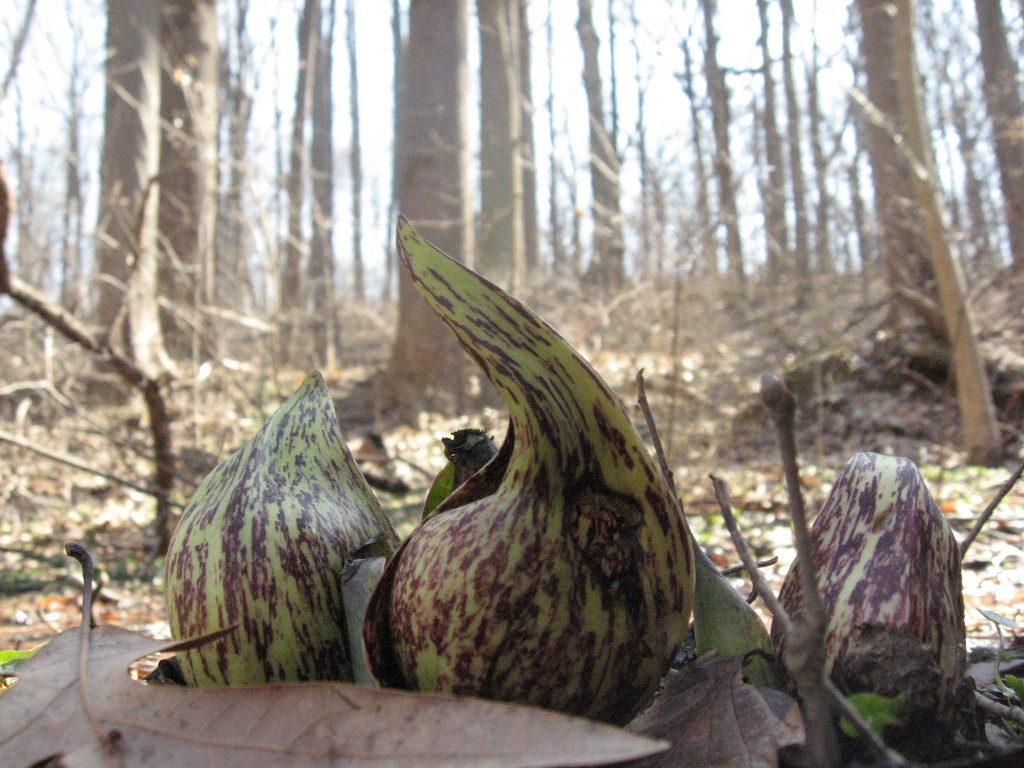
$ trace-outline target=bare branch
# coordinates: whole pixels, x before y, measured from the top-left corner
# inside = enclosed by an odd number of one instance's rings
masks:
[[[29,0],[26,6],[22,23],[14,39],[11,51],[11,56],[7,71],[0,86],[0,105],[1,105],[16,75],[27,41],[29,29],[33,20],[36,6],[36,0]]]
[[[157,548],[161,554],[165,550],[170,537],[171,505],[169,500],[174,484],[175,473],[170,426],[170,416],[161,389],[160,381],[150,376],[131,360],[113,349],[108,340],[99,340],[76,317],[32,287],[10,273],[6,258],[6,236],[11,214],[14,206],[4,167],[0,162],[0,293],[5,294],[38,316],[67,338],[95,354],[110,365],[127,384],[141,393],[146,404],[154,452],[154,476],[152,493],[157,498]]]
[[[92,466],[70,455],[42,447],[22,439],[3,430],[0,430],[0,442],[7,443],[32,452],[38,455],[64,465],[72,467],[92,474],[158,499],[163,499],[166,503],[175,508],[182,509],[184,505],[164,497],[160,492]]]
[[[1020,479],[1024,471],[1024,462],[1022,462],[1001,487],[975,523],[971,530],[960,544],[960,555],[962,560],[971,545],[1003,499]]]
[[[784,661],[803,700],[808,737],[808,749],[815,758],[815,765],[837,765],[838,756],[832,712],[836,711],[852,723],[862,738],[866,739],[878,753],[884,755],[892,766],[906,765],[907,761],[896,752],[890,749],[824,673],[823,659],[824,653],[820,635],[812,635],[803,621],[794,623],[774,594],[761,573],[739,528],[732,510],[728,487],[724,481],[712,474],[711,478],[720,509],[734,544],[755,587],[775,621],[780,622],[787,640],[783,656]]]

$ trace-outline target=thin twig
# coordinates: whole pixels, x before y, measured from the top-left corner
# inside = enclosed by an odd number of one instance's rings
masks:
[[[1013,721],[1024,726],[1024,708],[1014,706],[1004,705],[989,698],[980,692],[975,691],[975,701],[978,707],[991,714],[1001,718]]]
[[[758,567],[757,563],[740,531],[732,509],[731,500],[728,487],[725,481],[714,475],[710,475],[720,510],[736,549],[756,590],[761,596],[774,621],[779,621],[785,635],[789,635],[793,627],[793,623],[784,607],[780,603]]]
[[[0,430],[0,442],[8,443],[58,463],[84,471],[145,494],[163,500],[167,505],[183,510],[183,505],[167,498],[159,492],[129,480],[89,465],[72,456],[33,444],[3,430]]]
[[[671,491],[674,498],[678,498],[673,475],[668,463],[653,416],[646,393],[645,381],[642,368],[637,371],[635,379],[638,389],[638,403],[644,416],[659,463],[663,476]]]
[[[116,337],[116,333],[104,340],[96,337],[77,317],[10,272],[6,257],[6,237],[14,202],[7,180],[5,167],[0,162],[0,291],[38,316],[59,333],[93,353],[113,368],[125,383],[141,393],[146,404],[150,432],[153,439],[155,496],[157,500],[156,531],[159,554],[165,551],[171,533],[170,524],[172,520],[170,495],[174,488],[175,464],[170,426],[171,417],[159,381],[140,368],[130,359],[113,348],[109,339]]]
[[[739,565],[728,568],[722,571],[722,576],[731,576],[747,570],[745,565]],[[763,568],[776,564],[779,560],[778,556],[773,556],[763,560],[758,560],[756,563],[759,568]]]
[[[965,556],[967,551],[1003,499],[1020,479],[1024,471],[1024,462],[1022,462],[997,492],[995,496],[978,518],[971,530],[960,544],[960,551],[961,561]]]
[[[94,626],[92,617],[93,581],[94,564],[86,548],[77,543],[69,543],[65,545],[65,553],[79,562],[82,567],[83,590],[82,599],[82,619],[80,627],[80,643],[78,669],[78,686],[83,711],[98,742],[106,748],[112,745],[112,732],[103,730],[90,698],[87,671],[91,632]]]
[[[819,667],[817,671],[806,665],[789,666],[793,654],[785,654],[784,659],[803,698],[806,706],[817,697],[819,706],[824,704],[821,693],[828,699],[828,704],[853,724],[858,733],[894,765],[906,765],[907,761],[898,753],[890,749],[853,706],[824,674],[823,669]],[[711,479],[720,508],[731,537],[752,582],[764,601],[774,620],[780,623],[787,639],[806,631],[802,624],[796,626],[765,580],[739,528],[732,509],[728,486],[722,479],[712,475]],[[834,741],[835,733],[830,718],[817,721],[817,726],[823,729],[827,725]],[[816,721],[808,717],[808,742]],[[838,756],[835,749],[831,755]]]
[[[686,517],[683,503],[677,492],[674,481],[674,477],[669,465],[647,397],[643,369],[638,369],[635,379],[638,389],[638,403],[644,416],[651,438],[663,477],[670,490],[672,499],[681,518],[685,521]],[[689,526],[685,525],[689,537],[697,566],[713,571],[718,574],[718,568],[697,540]]]
[[[794,532],[794,539],[800,571],[801,587],[806,620],[817,630],[823,632],[827,619],[813,562],[813,553],[804,501],[800,484],[795,435],[795,401],[791,393],[779,377],[766,373],[761,378],[761,398],[771,414],[777,433]]]
[[[835,711],[840,712],[852,722],[862,736],[893,763],[901,766],[906,760],[885,745],[825,675],[825,632],[827,617],[819,589],[807,516],[800,484],[795,433],[795,400],[781,378],[766,372],[761,379],[762,400],[768,409],[776,428],[794,532],[803,609],[803,614],[798,624],[791,623],[793,634],[787,634],[783,657],[804,699],[808,730],[808,748],[817,764],[834,765],[837,758],[837,738],[831,715]]]

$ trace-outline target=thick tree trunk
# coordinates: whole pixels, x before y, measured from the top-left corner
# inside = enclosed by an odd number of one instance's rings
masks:
[[[728,260],[728,272],[740,294],[745,291],[746,278],[732,170],[729,134],[730,124],[729,96],[724,72],[718,64],[717,55],[718,37],[714,27],[717,4],[715,0],[701,0],[704,21],[705,41],[704,63],[709,97],[711,102],[713,129],[715,140],[714,166],[718,184],[719,216],[726,231],[726,249]]]
[[[515,289],[523,271],[523,195],[521,157],[521,118],[519,40],[518,0],[476,0],[480,43],[480,170],[481,204],[477,242],[479,271],[485,276],[501,285]]]
[[[315,51],[316,62],[313,73],[312,104],[311,108],[312,130],[310,157],[312,234],[307,272],[312,310],[311,321],[314,355],[313,364],[332,368],[336,366],[337,323],[335,300],[335,254],[333,242],[334,206],[334,151],[333,132],[334,116],[332,88],[333,46],[336,4],[335,0],[329,0],[328,7],[318,22],[321,26]]]
[[[898,0],[895,4],[894,74],[898,90],[898,99],[904,119],[906,144],[915,162],[912,182],[924,220],[925,232],[951,348],[964,439],[969,462],[994,466],[1002,457],[1002,444],[988,381],[979,350],[958,253],[944,221],[943,207],[937,193],[933,155],[922,103],[920,78],[914,48],[915,0]]]
[[[161,120],[159,225],[161,252],[159,273],[161,294],[171,302],[175,310],[165,316],[165,328],[169,347],[178,358],[188,354],[192,348],[189,327],[198,328],[200,324],[196,309],[197,303],[209,304],[213,301],[215,273],[213,262],[216,214],[217,72],[219,53],[215,0],[165,0],[162,6],[161,38],[165,59],[161,75]]]
[[[828,187],[828,172],[829,158],[824,145],[824,120],[821,111],[819,92],[819,64],[817,38],[815,37],[812,44],[812,56],[807,76],[809,125],[816,189],[814,255],[814,268],[817,273],[831,273],[835,271],[836,265],[832,255],[830,237],[831,197]]]
[[[801,107],[796,91],[792,44],[793,7],[792,0],[781,0],[784,86],[787,108],[787,141],[789,153],[789,177],[791,184],[794,219],[794,266],[799,287],[797,295],[801,299],[809,293],[811,266],[810,261],[809,232],[806,197],[806,185],[803,164],[801,125]]]
[[[921,291],[933,278],[921,217],[911,181],[912,171],[904,152],[897,145],[893,135],[904,131],[894,74],[894,25],[891,0],[857,0],[861,24],[861,56],[867,80],[867,96],[873,112],[867,129],[867,144],[873,183],[876,213],[880,227],[880,247],[888,275],[888,283],[895,296],[897,287],[905,285]]]
[[[768,10],[767,0],[757,0],[760,23],[760,45],[762,57],[762,74],[764,94],[764,140],[767,165],[767,185],[765,191],[766,262],[768,278],[773,281],[778,279],[781,267],[788,252],[788,229],[786,219],[785,173],[783,163],[782,143],[777,121],[777,110],[775,90],[775,80],[772,70],[773,61],[770,52]]]
[[[400,212],[407,216],[424,237],[455,258],[466,259],[472,248],[472,233],[469,221],[465,119],[467,86],[467,12],[465,0],[412,0],[409,12],[408,54],[401,129],[402,165],[400,175]],[[389,364],[387,406],[400,409],[406,417],[414,417],[421,407],[449,410],[463,406],[462,356],[452,336],[427,306],[403,271],[399,279],[399,327]]]
[[[989,118],[992,124],[1013,268],[1016,273],[1024,273],[1024,110],[1020,95],[1020,74],[1015,58],[1010,54],[999,0],[975,0],[985,84],[985,95]]]
[[[346,0],[346,44],[348,52],[349,74],[349,113],[351,129],[351,139],[349,152],[352,198],[352,288],[355,298],[359,301],[366,300],[365,281],[365,270],[362,252],[362,188],[363,182],[361,134],[359,100],[359,77],[356,28],[355,0]]]
[[[519,83],[521,106],[520,129],[520,156],[522,180],[523,253],[524,267],[527,275],[534,274],[540,263],[536,168],[536,152],[533,121],[534,115],[530,32],[528,20],[528,0],[516,0],[518,7],[519,32],[518,36],[520,69],[519,74]]]
[[[559,166],[557,152],[559,133],[556,128],[554,104],[554,49],[552,9],[553,0],[548,0],[545,29],[546,37],[547,103],[549,152],[548,175],[548,224],[552,265],[552,271],[556,274],[563,274],[569,270],[568,258],[563,239],[563,225],[558,193]]]
[[[286,187],[287,203],[287,237],[283,249],[283,263],[278,290],[278,320],[280,324],[279,344],[281,361],[288,364],[292,359],[296,340],[304,313],[306,292],[302,279],[303,258],[306,245],[302,222],[302,214],[308,177],[309,163],[306,129],[310,116],[320,24],[322,12],[320,0],[305,0],[298,32],[298,68]]]
[[[580,0],[577,29],[584,57],[583,78],[589,113],[589,133],[590,167],[593,214],[593,254],[588,276],[606,289],[613,289],[621,284],[624,278],[622,223],[620,209],[620,165],[605,119],[604,100],[598,53],[599,41],[593,23],[591,0]]]
[[[705,154],[702,122],[694,85],[694,75],[691,54],[688,41],[684,39],[682,46],[684,61],[684,69],[682,83],[689,107],[696,178],[696,189],[697,226],[699,227],[701,248],[700,263],[701,267],[709,277],[716,277],[719,273],[717,248],[715,236],[715,225],[711,218],[710,205],[709,176],[705,163]]]
[[[247,258],[251,240],[246,212],[243,208],[244,192],[249,173],[249,131],[253,110],[253,101],[249,86],[249,79],[252,74],[252,44],[248,34],[248,0],[237,0],[229,34],[228,47],[234,51],[234,57],[225,57],[221,76],[223,81],[224,105],[220,115],[225,122],[227,181],[222,193],[217,230],[218,246],[216,296],[218,306],[235,311],[242,310],[247,298],[253,294]]]
[[[107,79],[99,222],[97,228],[97,256],[100,275],[97,320],[109,332],[115,348],[126,344],[139,367],[153,378],[172,367],[165,351],[157,305],[157,232],[159,148],[160,7],[146,0],[108,0]]]

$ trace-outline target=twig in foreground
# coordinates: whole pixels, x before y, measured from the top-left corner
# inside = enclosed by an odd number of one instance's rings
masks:
[[[94,567],[92,559],[85,547],[77,543],[69,543],[65,545],[65,553],[80,563],[82,567],[83,590],[82,601],[82,619],[80,629],[80,646],[78,668],[78,686],[83,711],[98,742],[107,750],[112,749],[116,743],[118,731],[104,731],[92,704],[87,670],[91,632],[94,626],[92,618],[93,586]]]
[[[64,465],[87,472],[115,483],[161,500],[169,506],[179,509],[183,509],[183,505],[166,497],[165,494],[90,465],[66,454],[41,447],[0,429],[0,442],[4,442],[34,453],[38,455]]]
[[[1003,499],[1020,479],[1024,471],[1024,462],[1022,462],[997,492],[995,496],[978,518],[971,530],[960,544],[960,555],[962,560],[971,545]]]
[[[907,765],[907,761],[900,754],[889,748],[844,696],[824,674],[823,666],[813,667],[807,663],[794,664],[805,644],[801,638],[809,633],[803,622],[795,624],[765,580],[739,528],[732,510],[728,487],[724,481],[712,474],[711,478],[720,509],[738,553],[748,572],[749,577],[776,621],[780,622],[788,642],[784,660],[803,699],[807,718],[808,748],[818,766],[834,765],[839,756],[831,713],[833,709],[851,722],[861,736],[867,740],[877,752],[885,756],[890,763],[897,766]],[[794,639],[799,650],[794,649]]]
[[[980,692],[975,691],[975,701],[978,707],[991,714],[1004,719],[1011,720],[1021,725],[1024,725],[1024,708],[1005,705],[995,701],[989,698]]]

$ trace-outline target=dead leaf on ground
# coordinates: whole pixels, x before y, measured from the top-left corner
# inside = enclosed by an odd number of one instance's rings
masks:
[[[652,706],[629,724],[629,729],[643,735],[671,740],[672,746],[667,752],[654,755],[636,764],[636,768],[684,768],[690,766],[707,768],[778,768],[778,752],[782,747],[804,743],[804,729],[795,701],[781,719],[756,688],[742,680],[742,658],[735,657],[694,664],[671,674],[665,688]]]
[[[129,678],[128,665],[139,657],[169,649],[168,644],[122,628],[102,625],[91,632],[87,671],[87,700],[95,720],[86,715],[78,674],[80,639],[78,630],[61,633],[19,670],[19,683],[0,698],[0,751],[5,765],[20,768],[59,755],[62,767],[190,768],[197,765],[246,768],[253,766],[372,766],[376,768],[598,765],[647,756],[663,749],[665,744],[604,725],[541,710],[465,698],[433,696],[326,683],[207,689],[145,685]],[[113,746],[101,745],[97,731]]]

